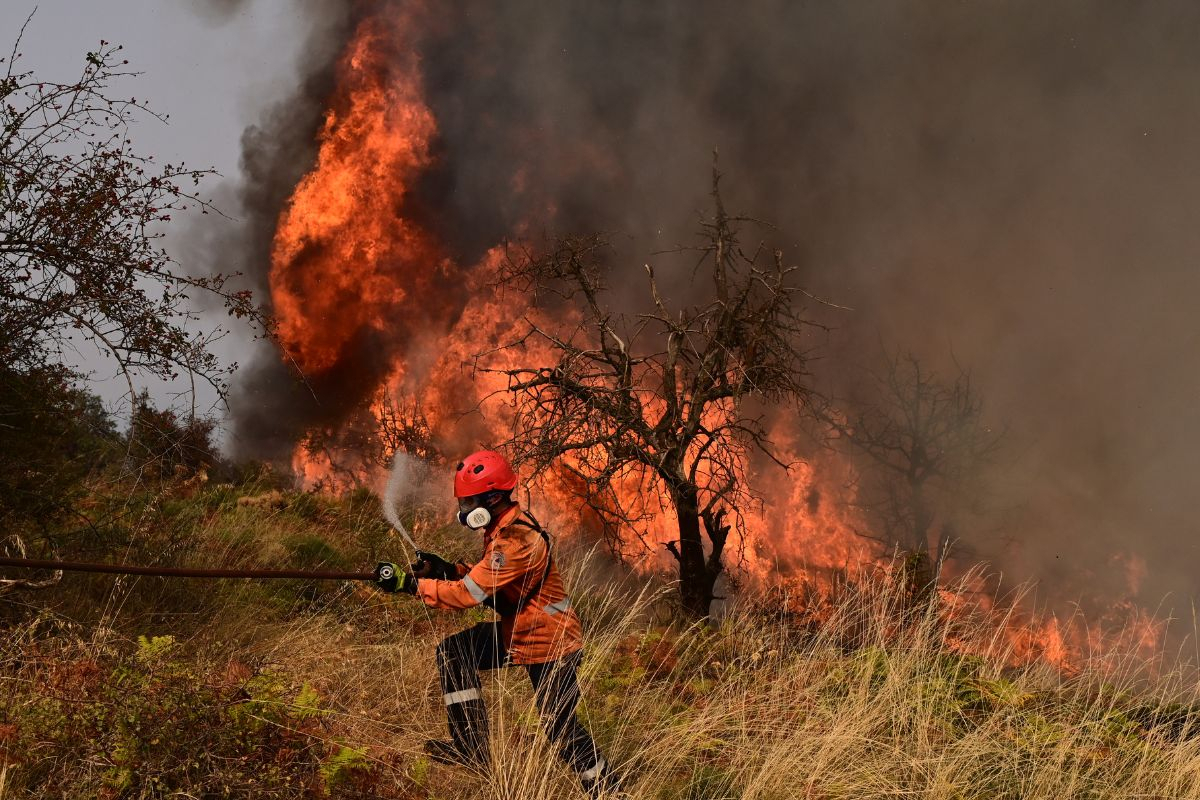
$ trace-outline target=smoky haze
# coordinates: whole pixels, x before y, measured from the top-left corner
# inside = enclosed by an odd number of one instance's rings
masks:
[[[720,148],[727,206],[778,225],[774,238],[803,269],[811,290],[853,310],[837,314],[815,370],[822,385],[834,391],[885,342],[948,371],[953,359],[970,369],[990,419],[1009,426],[1008,457],[990,478],[996,522],[960,534],[1012,576],[1081,596],[1127,594],[1144,604],[1185,607],[1196,594],[1200,552],[1193,498],[1200,469],[1200,269],[1200,7],[1193,3],[813,3],[782,1],[735,4],[692,2],[528,2],[439,4],[427,10],[417,35],[429,104],[438,122],[437,166],[414,192],[425,223],[463,265],[520,229],[611,231],[632,270],[653,252],[688,240],[705,198],[712,149]],[[386,6],[361,2],[329,19],[331,4],[310,2],[314,33],[311,68],[245,136],[244,239],[223,247],[264,284],[271,232],[287,194],[310,163],[333,58],[359,15]],[[234,440],[247,455],[282,457],[305,426],[336,418],[363,395],[347,373],[307,387],[294,382],[275,354],[264,353],[239,380]]]

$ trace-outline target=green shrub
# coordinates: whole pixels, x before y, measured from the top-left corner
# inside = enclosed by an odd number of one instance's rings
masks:
[[[24,371],[5,366],[0,367],[0,492],[0,523],[7,533],[28,530],[43,532],[69,515],[86,493],[86,479],[119,458],[122,451],[114,424],[105,411],[99,398],[75,385],[75,375],[62,368],[46,367]]]
[[[335,782],[361,766],[350,753],[325,760],[320,742],[318,697],[308,686],[293,698],[282,678],[269,672],[251,672],[245,680],[218,679],[197,669],[194,654],[185,654],[172,636],[139,636],[135,650],[106,665],[87,657],[45,664],[20,697],[9,697],[0,722],[9,732],[5,756],[10,766],[8,797],[99,797],[154,798],[173,796],[215,796],[293,797],[316,779]]]
[[[352,779],[357,774],[369,770],[365,749],[348,747],[343,745],[331,756],[322,762],[320,766],[320,772],[326,791],[330,792]]]
[[[216,422],[202,417],[182,417],[172,409],[158,409],[151,403],[148,393],[144,392],[136,398],[127,440],[129,457],[145,478],[168,479],[183,475],[190,475],[202,469],[211,468],[220,461],[212,440]]]

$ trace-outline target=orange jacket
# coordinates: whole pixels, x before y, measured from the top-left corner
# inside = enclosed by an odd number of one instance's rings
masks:
[[[557,568],[553,563],[547,542],[539,532],[526,526],[513,524],[521,510],[515,506],[485,529],[483,558],[473,567],[459,566],[460,580],[419,579],[417,593],[428,607],[462,609],[478,605],[491,597],[499,597],[496,605],[514,607],[529,593],[534,592],[514,614],[501,613],[501,626],[504,643],[514,664],[538,664],[560,659],[582,648],[580,620],[572,609]]]

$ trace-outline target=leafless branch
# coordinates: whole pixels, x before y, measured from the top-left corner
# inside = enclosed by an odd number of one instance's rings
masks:
[[[712,184],[713,216],[700,220],[701,245],[666,254],[660,266],[643,265],[650,311],[619,313],[606,293],[614,255],[603,236],[563,237],[539,252],[527,247],[511,248],[501,274],[507,287],[573,307],[583,318],[573,329],[559,329],[553,312],[525,320],[525,330],[511,344],[475,357],[477,370],[504,377],[504,390],[514,409],[515,428],[506,448],[537,475],[562,467],[575,477],[588,504],[621,541],[647,542],[656,538],[648,526],[660,516],[644,499],[647,493],[666,499],[679,521],[679,532],[664,545],[679,563],[685,605],[698,612],[707,608],[731,532],[741,529],[744,510],[758,501],[745,475],[750,454],[757,451],[786,468],[769,441],[761,416],[747,409],[782,402],[806,402],[810,395],[807,369],[807,332],[814,324],[803,316],[802,299],[807,295],[795,282],[798,271],[784,262],[782,252],[760,243],[748,250],[739,243],[739,229],[747,219],[727,215],[720,194],[720,174],[714,161]],[[680,255],[698,251],[707,265],[707,279],[697,278],[697,295],[691,304],[670,304],[660,290],[659,271],[680,268]],[[530,344],[549,345],[549,359],[532,359]]]
[[[844,442],[863,459],[865,472],[871,477],[863,487],[858,504],[873,518],[880,539],[907,552],[925,556],[944,550],[943,543],[931,548],[931,537],[942,543],[949,523],[944,517],[953,495],[963,492],[968,480],[997,455],[1004,433],[987,426],[983,416],[983,404],[972,384],[969,373],[960,367],[948,382],[926,369],[914,355],[888,352],[884,347],[881,370],[870,374],[869,386],[860,400],[816,404],[813,409],[830,431],[834,442]]]

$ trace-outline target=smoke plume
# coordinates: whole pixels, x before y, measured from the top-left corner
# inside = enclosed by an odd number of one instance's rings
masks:
[[[837,314],[817,369],[823,385],[834,392],[885,343],[917,353],[933,369],[967,365],[996,425],[1008,424],[1013,454],[992,477],[993,503],[1007,514],[961,536],[1017,579],[1032,577],[1069,592],[1114,592],[1154,606],[1170,591],[1181,608],[1195,594],[1200,552],[1190,491],[1200,471],[1200,371],[1197,367],[1200,230],[1200,102],[1200,5],[1182,2],[1142,4],[1023,0],[1006,4],[752,2],[512,2],[307,4],[314,31],[307,75],[244,136],[243,236],[221,248],[265,288],[272,236],[287,197],[310,165],[339,50],[362,17],[383,14],[403,23],[400,40],[417,54],[427,104],[437,123],[431,167],[411,189],[409,214],[465,272],[493,246],[518,232],[609,230],[632,271],[652,252],[690,241],[715,146],[726,174],[727,206],[778,225],[776,240],[803,269],[811,291],[855,310]],[[241,377],[235,402],[236,443],[244,455],[284,457],[306,427],[340,420],[363,401],[386,343],[366,338],[336,371],[300,382],[276,353],[266,353]],[[475,290],[448,284],[450,322]]]

